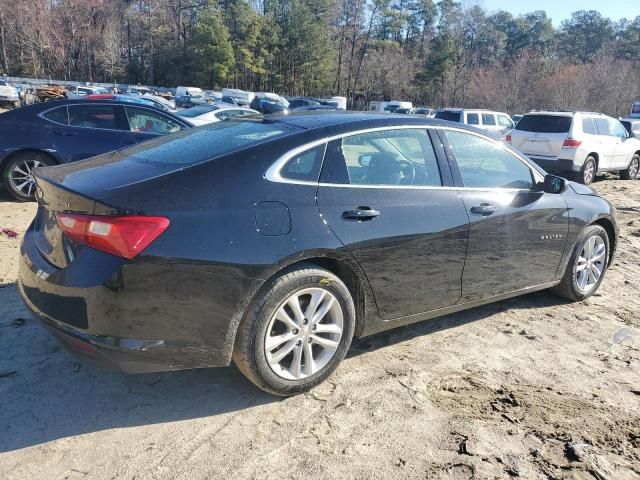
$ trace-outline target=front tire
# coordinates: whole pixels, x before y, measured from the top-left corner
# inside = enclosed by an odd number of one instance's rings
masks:
[[[24,152],[16,155],[7,162],[3,174],[3,178],[4,184],[8,192],[16,199],[20,201],[33,201],[35,198],[35,181],[33,175],[33,169],[38,167],[54,165],[55,163],[52,158],[41,152]]]
[[[578,182],[587,185],[591,184],[595,179],[597,172],[597,162],[593,156],[588,156],[584,163],[582,168],[577,178]]]
[[[329,377],[344,357],[351,343],[355,325],[355,309],[353,299],[346,285],[335,275],[329,271],[312,265],[306,265],[284,273],[272,280],[258,296],[248,310],[238,329],[233,356],[234,363],[247,378],[261,389],[273,395],[288,396],[306,392]]]
[[[635,180],[638,176],[639,171],[640,173],[640,155],[635,154],[632,159],[627,169],[623,170],[619,172],[621,179],[626,180]]]
[[[591,225],[584,230],[577,242],[560,284],[552,289],[553,292],[562,297],[572,301],[582,301],[595,293],[600,286],[608,267],[610,248],[609,238],[604,228],[598,225]]]

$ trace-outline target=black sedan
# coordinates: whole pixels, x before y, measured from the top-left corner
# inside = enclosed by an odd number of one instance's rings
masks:
[[[458,124],[401,115],[317,114],[238,122],[220,122],[80,162],[36,171],[39,210],[22,243],[19,288],[26,303],[48,329],[78,354],[132,372],[235,365],[260,388],[280,396],[303,392],[327,378],[346,354],[353,336],[363,336],[525,293],[549,288],[573,302],[596,293],[612,260],[618,239],[615,208],[588,188],[545,173],[514,150],[471,128]]]
[[[64,100],[47,102],[21,108],[0,115],[0,169],[2,181],[10,194],[17,199],[25,201],[34,199],[35,187],[32,171],[35,167],[68,163],[118,149],[163,135],[192,127],[189,122],[179,117],[152,107],[126,102],[103,100]]]

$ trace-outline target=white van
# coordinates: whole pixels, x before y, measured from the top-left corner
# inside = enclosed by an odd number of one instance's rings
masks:
[[[186,96],[203,97],[204,95],[203,90],[197,87],[192,87],[178,86],[176,90],[176,97]]]
[[[504,139],[507,132],[514,128],[515,124],[509,115],[503,112],[499,112],[477,109],[448,108],[442,109],[436,111],[435,118],[443,120],[467,124],[480,128],[497,138]]]

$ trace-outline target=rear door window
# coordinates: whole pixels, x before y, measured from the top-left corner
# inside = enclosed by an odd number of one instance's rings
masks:
[[[479,120],[479,114],[477,113],[468,113],[466,114],[467,120],[466,124],[473,125],[479,125],[480,121]]]
[[[595,117],[595,122],[597,129],[599,135],[608,136],[613,136],[613,126],[606,118],[602,117]]]
[[[116,130],[128,130],[128,125],[122,107],[111,105],[68,105],[69,125],[79,127]]]
[[[515,128],[516,130],[521,131],[544,133],[568,133],[571,127],[573,117],[556,115],[524,115]]]
[[[392,185],[441,186],[442,182],[435,153],[427,131],[423,129],[395,129],[348,136],[342,139],[341,151],[348,174],[349,183],[359,185]]]
[[[495,116],[494,114],[484,113],[482,115],[482,121],[483,125],[494,126],[496,125],[496,121]]]
[[[593,135],[597,135],[597,131],[594,123],[594,119],[591,117],[586,117],[582,119],[582,127],[583,133]]]

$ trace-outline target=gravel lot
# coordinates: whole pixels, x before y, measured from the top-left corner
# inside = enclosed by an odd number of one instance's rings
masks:
[[[640,181],[624,182],[611,175],[594,186],[618,207],[622,233],[617,260],[598,294],[582,304],[568,304],[547,293],[536,293],[356,341],[344,363],[329,381],[307,395],[282,400],[256,390],[235,368],[131,376],[96,369],[80,363],[60,348],[26,312],[15,287],[19,241],[0,234],[0,479],[178,478],[183,479],[307,478],[374,479],[500,479],[505,478],[640,479]],[[34,204],[14,203],[0,190],[0,225],[24,232],[34,212]]]

